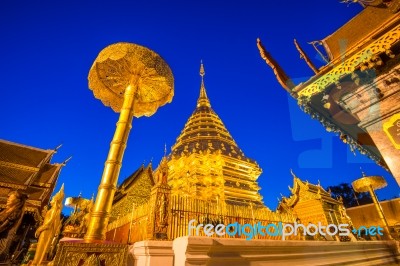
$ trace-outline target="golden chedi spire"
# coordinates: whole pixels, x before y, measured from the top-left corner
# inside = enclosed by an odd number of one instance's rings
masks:
[[[200,70],[201,82],[199,99],[198,97],[196,108],[187,121],[171,150],[168,163],[170,172],[168,182],[172,189],[172,193],[182,194],[207,200],[219,201],[234,204],[247,204],[250,202],[257,204],[262,204],[262,196],[258,193],[259,187],[256,180],[262,171],[255,161],[245,156],[234,140],[222,121],[212,108],[205,89],[204,80],[205,71],[203,63],[201,63]]]
[[[209,100],[207,96],[205,87],[204,83],[204,79],[205,73],[204,66],[201,60],[200,72],[201,80],[200,96],[197,102],[197,107],[204,106],[211,107]]]

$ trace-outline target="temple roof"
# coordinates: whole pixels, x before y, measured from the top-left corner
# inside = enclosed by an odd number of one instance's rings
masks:
[[[152,173],[153,172],[152,168],[152,164],[151,163],[146,167],[142,165],[133,173],[125,179],[124,180],[118,187],[116,192],[114,196],[114,203],[117,202],[124,197],[133,186],[140,177],[146,172],[147,172],[150,179],[151,187],[155,184]]]
[[[53,190],[61,169],[65,164],[50,163],[52,156],[56,153],[57,149],[50,149],[46,150],[7,141],[0,139],[0,208],[4,207],[9,193],[14,190],[19,190],[28,195],[27,210],[36,212],[43,206],[47,204]]]
[[[200,72],[201,78],[200,94],[198,99],[196,108],[188,120],[172,148],[171,154],[178,157],[184,153],[190,153],[204,151],[208,150],[213,151],[220,150],[223,155],[224,155],[254,163],[255,161],[245,157],[245,156],[232,137],[222,121],[212,108],[210,101],[207,95],[204,80],[205,73],[203,64],[201,64]]]
[[[375,110],[375,104],[379,103],[393,94],[390,85],[392,80],[391,75],[396,76],[395,67],[399,62],[400,0],[380,1],[376,0],[360,1],[343,0],[347,3],[354,2],[364,3],[364,8],[361,12],[324,39],[311,42],[316,51],[327,63],[318,69],[312,69],[316,74],[305,81],[298,84],[294,83],[278,63],[257,39],[257,45],[260,51],[260,55],[271,68],[281,86],[297,100],[300,108],[312,118],[320,121],[327,131],[337,133],[342,141],[348,144],[353,152],[357,148],[360,153],[364,154],[381,166],[389,170],[380,150],[366,128],[372,126],[364,123],[369,120],[362,116],[362,110]],[[295,41],[296,48],[300,51],[300,58],[304,59],[309,66],[311,61]],[[318,49],[318,45],[323,45],[326,55]]]
[[[293,188],[288,187],[292,194],[288,197],[283,197],[277,209],[282,209],[285,205],[289,207],[293,207],[300,199],[305,200],[316,199],[321,200],[335,204],[338,204],[339,202],[331,197],[330,192],[326,191],[320,184],[316,185],[312,184],[307,181],[303,181],[299,178],[291,171],[293,178]]]
[[[386,1],[386,3],[376,0],[366,6],[360,13],[324,39],[322,41],[330,61],[337,60],[343,60],[344,53],[347,53],[352,50],[357,50],[360,45],[360,42],[370,42],[371,36],[372,36],[383,27],[390,24],[399,23],[394,21],[396,14],[400,7],[400,1]]]
[[[28,167],[37,168],[44,163],[48,163],[50,161],[51,157],[55,152],[55,150],[45,150],[37,148],[15,143],[4,140],[0,140],[0,162],[3,166],[5,162],[19,165],[27,169]]]

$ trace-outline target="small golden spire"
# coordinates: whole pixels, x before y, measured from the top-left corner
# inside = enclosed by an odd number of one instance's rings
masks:
[[[201,59],[200,73],[201,78],[202,76],[202,81],[205,74],[205,72],[202,60]]]
[[[202,61],[201,59],[200,73],[201,79],[201,83],[200,94],[199,98],[197,102],[197,107],[204,106],[211,107],[209,100],[206,93],[204,82],[204,77],[205,73],[204,66]]]

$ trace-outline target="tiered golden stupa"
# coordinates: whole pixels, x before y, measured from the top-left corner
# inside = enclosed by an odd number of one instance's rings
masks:
[[[204,84],[205,69],[201,63],[200,73],[201,77],[200,95],[195,110],[188,120],[172,149],[171,154],[165,154],[157,168],[153,171],[151,164],[143,166],[122,182],[115,194],[107,230],[107,239],[123,243],[132,243],[143,240],[156,239],[169,240],[195,233],[192,227],[190,234],[188,225],[191,220],[195,220],[197,224],[219,223],[228,224],[237,222],[241,224],[262,222],[263,224],[294,223],[296,218],[291,212],[284,213],[274,212],[264,206],[257,180],[262,171],[255,161],[246,157],[233,139],[221,120],[211,107]],[[268,239],[278,239],[278,236],[265,235],[260,238]]]
[[[193,113],[189,118],[175,144],[173,145],[171,154],[169,157],[169,172],[168,183],[171,187],[172,191],[172,195],[177,194],[186,195],[205,200],[224,202],[230,204],[237,204],[242,205],[251,202],[257,205],[262,205],[262,197],[258,192],[260,188],[257,183],[257,179],[262,171],[258,164],[253,160],[245,156],[232,137],[221,120],[211,107],[206,91],[204,83],[204,77],[205,73],[203,64],[201,64],[200,72],[201,78],[200,95],[197,101],[197,106]]]

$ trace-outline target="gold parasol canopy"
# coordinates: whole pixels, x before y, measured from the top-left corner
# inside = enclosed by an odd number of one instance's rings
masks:
[[[352,183],[353,189],[357,192],[366,192],[370,191],[370,186],[374,190],[375,190],[386,187],[387,185],[386,181],[385,180],[382,176],[365,176],[353,182]]]
[[[89,205],[92,201],[92,200],[87,199],[80,197],[68,197],[67,199],[66,197],[65,204],[63,204],[67,207],[75,208],[79,208],[80,209],[84,208]]]
[[[107,46],[100,52],[92,66],[88,75],[89,87],[93,92],[95,97],[103,102],[106,106],[110,106],[115,112],[120,112],[123,103],[125,90],[128,86],[132,86],[135,94],[134,107],[134,117],[150,116],[156,112],[159,107],[167,103],[171,102],[174,92],[173,85],[174,81],[172,71],[164,60],[155,52],[145,47],[131,43],[121,42]]]

